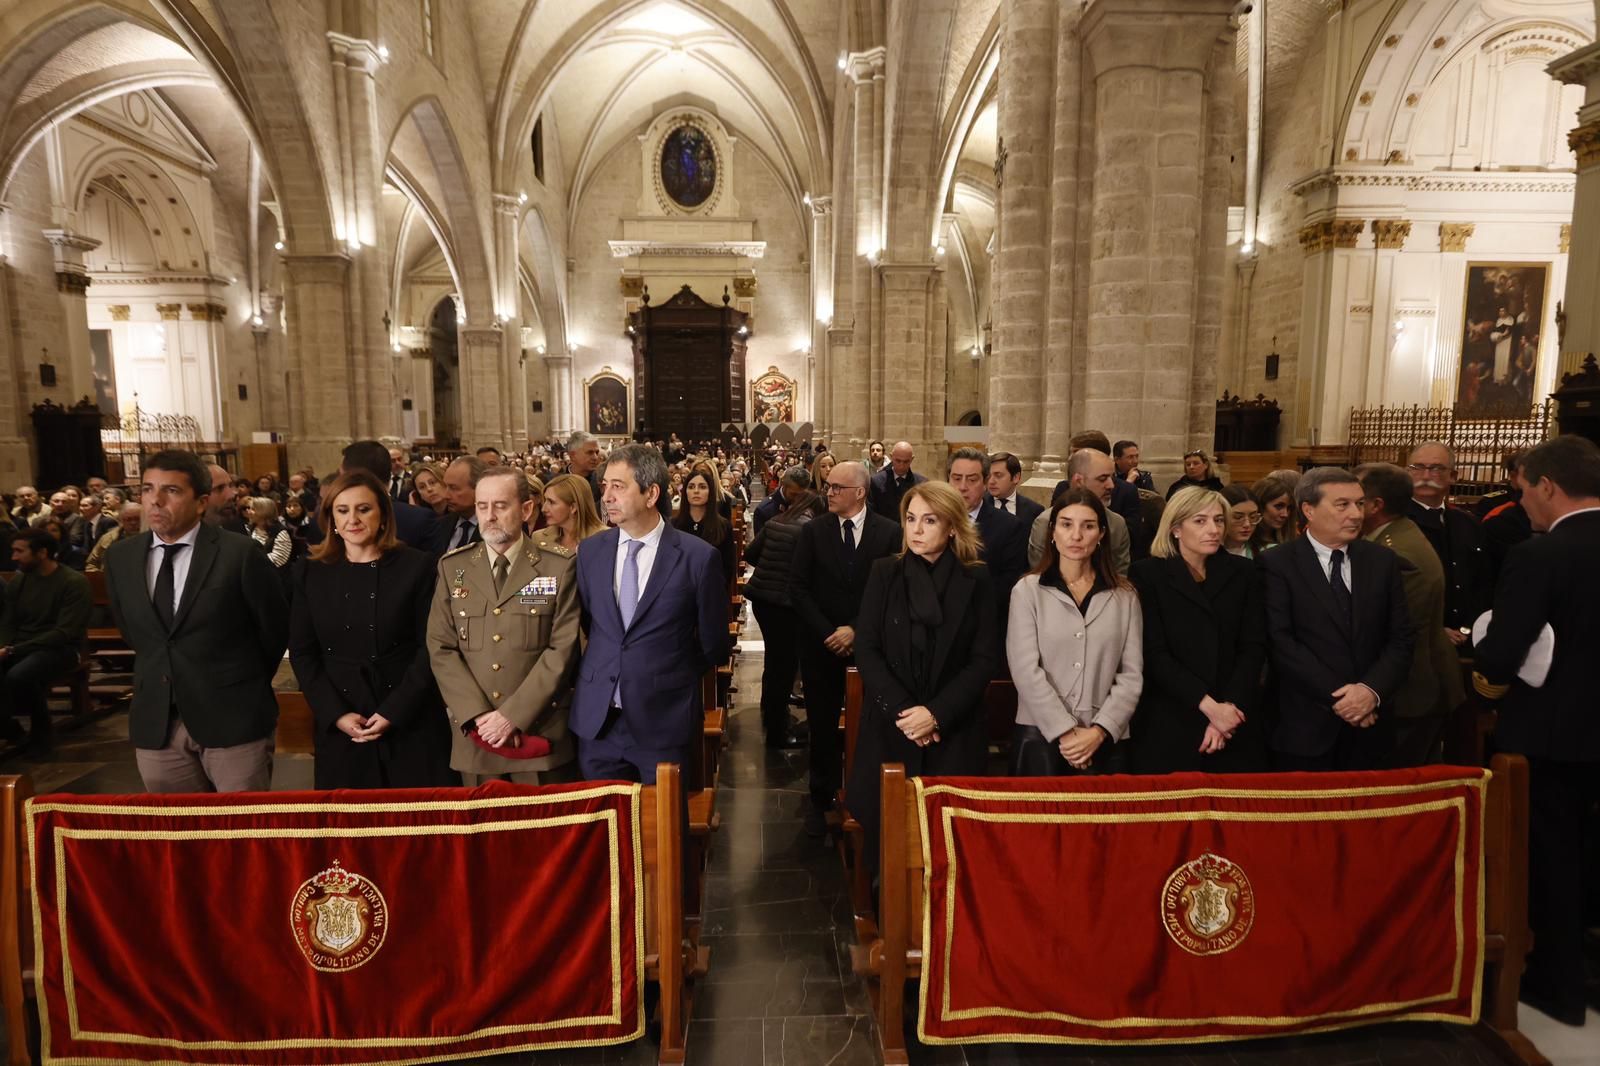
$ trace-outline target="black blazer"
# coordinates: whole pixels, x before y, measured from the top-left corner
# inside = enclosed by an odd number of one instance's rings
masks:
[[[1596,676],[1595,653],[1600,643],[1600,511],[1570,515],[1549,531],[1511,549],[1498,585],[1488,634],[1475,650],[1475,666],[1490,682],[1513,685],[1500,704],[1495,740],[1502,751],[1566,761],[1589,762],[1600,760],[1600,716],[1595,707]],[[1554,657],[1545,683],[1537,690],[1514,678],[1527,651],[1546,623],[1555,633]]]
[[[1388,705],[1410,671],[1415,636],[1404,593],[1398,557],[1386,547],[1359,539],[1344,547],[1354,578],[1352,616],[1349,621],[1339,619],[1330,583],[1323,573],[1308,535],[1267,551],[1259,559],[1264,578],[1269,645],[1279,684],[1279,717],[1270,742],[1274,750],[1314,758],[1331,750],[1347,726],[1332,710],[1332,691],[1356,681],[1373,688],[1380,698],[1380,723],[1388,723],[1393,707]]]
[[[1418,526],[1438,556],[1445,570],[1446,586],[1444,625],[1450,628],[1470,628],[1478,616],[1492,605],[1494,593],[1493,566],[1483,528],[1480,522],[1466,511],[1446,506],[1442,512],[1431,512],[1413,499],[1406,513]]]
[[[323,563],[307,559],[296,567],[288,649],[293,669],[315,717],[315,786],[319,788],[425,787],[459,785],[460,777],[449,768],[451,741],[447,716],[431,672],[425,633],[434,593],[436,562],[430,554],[402,545],[384,554],[377,564]],[[356,744],[334,726],[348,712],[383,715],[392,726],[378,742]]]
[[[247,537],[201,523],[170,634],[155,612],[147,583],[147,563],[154,534],[148,531],[118,540],[106,551],[105,568],[112,618],[135,653],[130,735],[137,748],[163,748],[168,738],[169,710],[174,707],[193,739],[202,747],[228,747],[272,736],[277,722],[277,707],[271,684],[287,643],[288,607],[281,579],[262,551]]]
[[[1003,657],[996,598],[985,566],[958,567],[949,580],[942,603],[943,623],[937,632],[926,679],[911,676],[911,624],[903,567],[924,565],[910,554],[901,558],[887,557],[873,563],[856,625],[854,653],[864,689],[860,726],[850,779],[846,783],[848,808],[866,830],[869,842],[875,842],[880,820],[880,768],[886,763],[901,762],[911,775],[982,775],[986,770],[988,726],[983,712],[985,688],[998,671]],[[908,740],[895,724],[900,711],[919,704],[926,705],[938,723],[939,743],[921,747]],[[931,693],[925,700],[916,698],[917,691]]]
[[[1026,529],[1030,529],[1033,522],[1044,507],[1019,491],[1014,495],[1015,509],[1014,516],[1020,519]],[[991,495],[985,495],[985,507],[999,510],[999,501]]]
[[[870,570],[875,561],[898,551],[903,540],[899,525],[867,509],[853,564],[845,561],[839,517],[829,512],[807,523],[800,533],[791,562],[788,591],[790,602],[811,642],[822,640],[840,626],[855,626]]]
[[[1129,576],[1138,591],[1144,618],[1144,686],[1130,730],[1136,773],[1166,773],[1182,771],[1242,772],[1265,770],[1264,731],[1257,715],[1260,676],[1267,652],[1262,578],[1254,562],[1220,551],[1207,561],[1205,586],[1195,583],[1182,557],[1150,557],[1133,563]],[[1247,719],[1220,753],[1202,756],[1198,750],[1208,723],[1198,704],[1206,696],[1235,704]]]
[[[912,471],[902,486],[896,487],[892,465],[886,465],[883,469],[872,475],[869,484],[869,509],[892,521],[898,526],[900,518],[899,513],[900,500],[906,490],[912,486],[927,480],[924,475]]]
[[[1027,525],[1018,517],[1002,511],[991,505],[978,508],[975,524],[982,542],[981,557],[988,569],[1000,604],[1005,603],[1013,586],[1028,569],[1028,541],[1032,520]]]

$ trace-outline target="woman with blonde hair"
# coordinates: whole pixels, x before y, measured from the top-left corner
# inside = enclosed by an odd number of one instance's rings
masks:
[[[271,497],[260,496],[249,499],[248,523],[250,536],[267,554],[269,560],[276,569],[287,565],[293,557],[293,539],[287,528],[279,521],[277,504]]]
[[[531,471],[526,471],[524,475],[530,487],[532,501],[534,505],[534,517],[526,532],[531,534],[544,528],[546,521],[543,511],[543,501],[546,491],[546,484]]]
[[[1133,565],[1130,574],[1142,602],[1146,683],[1134,719],[1133,771],[1140,773],[1203,772],[1248,772],[1266,769],[1264,731],[1257,722],[1259,679],[1267,651],[1262,580],[1256,563],[1226,551],[1229,503],[1222,494],[1192,487],[1175,494],[1165,510],[1148,558]]]
[[[899,503],[904,542],[900,554],[875,560],[869,573],[856,623],[853,650],[865,691],[856,751],[847,790],[847,806],[866,830],[866,854],[876,864],[879,817],[879,770],[886,763],[903,763],[910,775],[982,775],[987,767],[987,722],[982,709],[987,682],[996,674],[1001,653],[998,604],[988,572],[979,558],[980,541],[960,494],[946,482],[924,481],[909,488]]]
[[[552,478],[545,487],[543,504],[541,508],[546,524],[533,538],[536,542],[554,544],[576,551],[581,541],[605,529],[594,503],[591,485],[584,478],[570,474],[561,474]]]
[[[823,452],[815,457],[811,465],[810,470],[813,486],[825,485],[829,473],[837,463],[836,457],[830,452]]]
[[[1049,512],[1048,537],[1039,564],[1012,589],[1005,649],[1018,700],[1009,771],[1015,776],[1063,776],[1125,772],[1129,726],[1143,686],[1142,617],[1136,592],[1117,574],[1109,545],[1107,513],[1096,492],[1080,487],[1062,493]]]

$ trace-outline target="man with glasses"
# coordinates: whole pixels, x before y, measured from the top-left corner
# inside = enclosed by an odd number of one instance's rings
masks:
[[[826,834],[826,815],[842,782],[842,751],[838,728],[844,693],[845,670],[852,661],[856,619],[872,562],[898,551],[903,541],[898,524],[867,507],[869,475],[863,462],[840,462],[830,471],[825,485],[828,513],[806,524],[798,537],[791,566],[790,600],[799,624],[800,657],[809,735],[811,805],[804,819],[807,833],[817,838]]]
[[[1470,654],[1470,629],[1476,617],[1490,606],[1494,590],[1493,576],[1482,526],[1468,512],[1447,506],[1456,475],[1455,458],[1447,446],[1436,441],[1418,444],[1411,454],[1406,465],[1413,484],[1413,498],[1406,513],[1422,531],[1439,558],[1446,576],[1446,599],[1444,621],[1447,637],[1461,654]]]

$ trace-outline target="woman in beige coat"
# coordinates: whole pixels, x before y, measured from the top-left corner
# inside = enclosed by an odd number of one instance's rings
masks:
[[[1057,500],[1048,520],[1051,533],[1038,567],[1019,582],[1011,594],[1006,651],[1018,699],[1010,768],[1012,776],[1049,776],[1127,772],[1124,742],[1142,687],[1142,614],[1135,589],[1116,574],[1105,542],[1106,511],[1095,493],[1076,488]]]

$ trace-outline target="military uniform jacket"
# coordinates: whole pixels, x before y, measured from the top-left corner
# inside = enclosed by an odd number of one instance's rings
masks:
[[[441,557],[428,633],[428,647],[434,673],[452,725],[452,768],[465,773],[496,774],[555,769],[571,761],[576,750],[568,729],[572,674],[578,658],[580,615],[573,550],[524,538],[516,548],[500,595],[495,594],[490,553],[482,542],[464,546]],[[553,746],[548,757],[529,759],[503,759],[478,746],[465,732],[476,718],[496,709],[525,734],[544,736]]]

